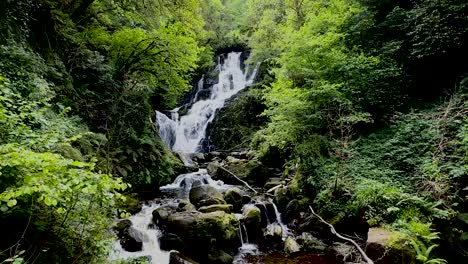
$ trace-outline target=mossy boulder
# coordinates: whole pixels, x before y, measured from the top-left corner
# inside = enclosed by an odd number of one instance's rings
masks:
[[[211,253],[217,250],[221,250],[230,254],[234,254],[240,245],[239,232],[239,222],[233,214],[229,214],[223,211],[216,211],[211,213],[191,212],[176,212],[169,216],[165,231],[174,234],[181,238],[184,248],[181,252],[185,255],[189,256],[202,263],[208,263],[207,256]]]
[[[248,205],[243,208],[243,211],[242,216],[244,224],[246,228],[249,239],[249,242],[256,243],[260,242],[261,241],[263,237],[262,226],[262,221],[261,210],[257,207],[253,205]]]
[[[224,199],[226,202],[227,203],[232,205],[235,212],[240,212],[242,208],[243,203],[243,199],[242,192],[240,189],[236,188],[230,188],[232,189],[228,189],[224,195]]]
[[[365,250],[367,255],[378,264],[405,263],[411,264],[416,262],[416,258],[414,250],[407,245],[410,243],[405,243],[405,236],[398,233],[380,228],[369,228],[368,238]]]
[[[190,201],[197,208],[201,208],[199,207],[206,206],[216,204],[225,204],[225,202],[221,193],[213,187],[209,185],[200,185],[198,186],[193,186],[190,191],[189,197]]]

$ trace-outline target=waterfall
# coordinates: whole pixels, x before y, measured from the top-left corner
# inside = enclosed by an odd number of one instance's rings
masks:
[[[230,98],[248,86],[252,85],[258,70],[258,66],[252,72],[248,70],[244,72],[241,65],[241,52],[230,52],[224,60],[219,60],[217,67],[219,70],[218,82],[209,88],[210,96],[206,99],[200,98],[199,94],[203,88],[205,76],[204,75],[198,83],[197,90],[191,101],[192,104],[187,113],[179,117],[178,114],[172,114],[171,118],[163,118],[164,114],[157,112],[157,122],[159,129],[159,133],[164,142],[174,151],[189,153],[194,153],[199,151],[201,142],[205,136],[208,124],[213,121],[216,111],[224,107],[226,100]],[[179,107],[171,111],[173,113],[178,113]]]
[[[160,248],[158,239],[161,235],[160,230],[155,227],[152,223],[152,212],[160,206],[157,204],[153,203],[148,205],[144,205],[140,213],[128,218],[132,223],[129,234],[138,241],[143,242],[143,246],[142,251],[134,252],[128,252],[123,249],[119,241],[116,241],[114,245],[114,251],[110,257],[111,260],[128,259],[143,257],[149,257],[152,264],[169,263],[169,252],[163,251]]]
[[[282,222],[281,218],[281,214],[278,210],[277,207],[272,200],[269,201],[272,203],[275,213],[276,217],[276,221],[280,226],[282,230],[282,239],[285,240],[289,232],[289,230],[287,226]]]

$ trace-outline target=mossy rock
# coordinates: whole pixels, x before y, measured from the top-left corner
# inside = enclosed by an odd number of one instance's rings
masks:
[[[232,205],[235,212],[240,212],[242,208],[243,203],[243,199],[242,192],[240,189],[236,188],[230,188],[232,189],[228,189],[224,195],[224,199],[226,202],[227,203]]]
[[[124,201],[120,200],[118,200],[117,204],[117,208],[121,210],[125,210],[127,212],[131,214],[135,214],[141,211],[142,207],[142,205],[137,197],[137,194],[128,194],[124,196],[125,198],[125,200]]]
[[[199,208],[198,211],[202,212],[203,213],[209,213],[218,211],[222,211],[227,213],[231,213],[233,210],[233,206],[230,204],[213,204],[215,205],[204,206]]]

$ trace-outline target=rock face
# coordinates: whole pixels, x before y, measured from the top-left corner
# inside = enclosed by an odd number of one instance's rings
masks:
[[[390,244],[388,242],[393,235],[393,233],[384,229],[378,228],[370,228],[369,230],[367,243],[366,248],[366,254],[377,264],[408,263],[416,263],[416,259],[413,250],[403,246],[403,243],[398,243],[398,242]]]
[[[199,208],[203,206],[207,206],[217,204],[225,204],[225,202],[223,198],[223,195],[213,187],[208,185],[198,185],[200,186],[195,186],[191,188],[189,196],[190,202],[197,208]]]

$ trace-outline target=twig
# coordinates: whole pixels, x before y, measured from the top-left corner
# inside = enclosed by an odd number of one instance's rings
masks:
[[[244,185],[255,193],[257,194],[258,192],[254,189],[246,182],[241,179],[233,173],[228,170],[225,168],[221,166],[217,166],[222,169],[228,173],[232,176],[236,178],[236,179],[244,184]]]
[[[352,243],[357,249],[361,254],[366,262],[369,264],[374,264],[374,262],[369,258],[361,247],[353,240],[349,238],[347,238],[339,234],[332,225],[325,221],[322,217],[315,213],[312,207],[310,205],[309,207],[313,215],[319,219],[322,222],[328,226],[329,226],[332,233],[333,234],[339,238],[348,242]]]

